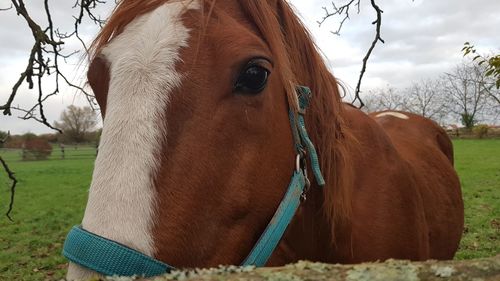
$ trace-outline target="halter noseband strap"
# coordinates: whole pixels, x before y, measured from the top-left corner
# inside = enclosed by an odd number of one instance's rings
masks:
[[[291,126],[297,152],[297,165],[285,195],[273,217],[258,241],[242,264],[244,266],[250,265],[259,266],[264,266],[276,248],[286,229],[292,220],[300,204],[301,199],[305,199],[305,193],[309,184],[307,176],[305,155],[308,154],[312,169],[318,185],[323,186],[325,182],[320,169],[318,158],[315,148],[307,133],[303,115],[311,97],[311,91],[308,87],[299,86],[296,93],[298,98],[300,112],[296,113],[290,109],[289,114]],[[69,233],[63,246],[63,255],[71,261],[82,266],[104,275],[133,276],[151,277],[167,273],[176,268],[152,258],[116,242],[96,235],[85,230],[80,226],[75,226]]]
[[[169,272],[175,268],[116,242],[99,236],[85,230],[80,226],[74,226],[67,236],[64,245],[63,254],[66,258],[75,263],[99,273],[108,276],[135,276],[133,275],[148,277],[160,275]]]

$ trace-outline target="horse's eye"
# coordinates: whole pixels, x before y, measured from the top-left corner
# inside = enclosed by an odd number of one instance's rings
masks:
[[[236,92],[251,94],[257,94],[263,91],[267,83],[270,72],[265,68],[259,65],[250,63],[245,68],[241,73],[238,78],[234,88]]]

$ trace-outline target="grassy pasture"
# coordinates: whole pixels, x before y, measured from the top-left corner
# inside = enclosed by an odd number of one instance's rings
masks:
[[[468,259],[492,256],[500,253],[500,139],[493,139],[489,140],[454,140],[455,156],[455,166],[461,180],[465,209],[465,225],[464,234],[462,238],[460,249],[456,256],[457,259]]]
[[[19,181],[16,196],[16,204],[12,215],[14,222],[9,222],[3,214],[7,210],[8,194],[7,179],[3,172],[0,176],[0,204],[1,208],[0,219],[0,280],[58,280],[63,277],[66,266],[64,258],[60,255],[65,235],[71,226],[80,222],[83,215],[95,154],[95,150],[88,147],[76,149],[70,147],[66,147],[66,160],[60,160],[61,156],[60,151],[54,149],[51,159],[46,161],[34,161],[26,162],[20,161],[20,153],[15,151],[1,154],[15,172]]]
[[[13,214],[14,222],[8,221],[3,214],[7,210],[8,196],[8,179],[2,170],[0,175],[0,280],[58,280],[64,276],[67,261],[60,254],[64,237],[71,226],[80,222],[82,217],[96,151],[91,147],[81,147],[77,150],[68,146],[66,150],[66,159],[62,161],[59,150],[55,148],[52,157],[45,161],[22,162],[18,151],[0,151],[0,155],[7,160],[19,179],[19,183],[16,196],[16,204]],[[456,168],[461,178],[466,210],[466,227],[457,259],[466,259],[491,256],[500,253],[500,140],[455,140],[455,150]]]

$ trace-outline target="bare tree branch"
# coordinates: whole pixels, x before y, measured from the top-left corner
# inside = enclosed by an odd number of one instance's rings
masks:
[[[376,20],[371,23],[375,26],[375,36],[370,47],[362,61],[362,67],[357,84],[355,91],[355,97],[351,104],[355,104],[359,100],[359,108],[363,108],[365,104],[364,103],[360,96],[361,90],[361,84],[367,68],[367,64],[370,57],[378,42],[385,43],[381,36],[382,16],[383,11],[377,4],[375,0],[370,0],[371,6],[376,13]],[[338,7],[332,2],[333,9],[328,9],[327,7],[323,7],[324,12],[325,10],[325,15],[318,23],[320,26],[328,19],[334,16],[343,16],[341,21],[337,30],[332,32],[334,34],[339,35],[342,28],[346,20],[350,18],[350,9],[354,4],[357,8],[358,15],[360,11],[360,0],[351,0],[346,4]]]
[[[347,4],[337,7],[334,2],[331,3],[332,7],[332,9],[328,9],[327,7],[322,7],[323,11],[324,9],[325,14],[321,20],[316,22],[321,26],[328,18],[335,16],[343,16],[342,20],[340,22],[339,26],[336,31],[332,31],[332,33],[336,35],[340,35],[340,32],[343,26],[347,19],[350,19],[350,14],[349,14],[351,6],[352,5],[354,4],[357,8],[357,12],[359,15],[360,11],[360,0],[350,0]]]
[[[26,113],[22,119],[33,119],[56,131],[61,132],[61,130],[52,126],[45,116],[43,102],[49,97],[56,95],[60,90],[60,80],[64,81],[68,86],[81,92],[85,95],[91,106],[95,107],[95,102],[92,95],[88,93],[85,89],[69,81],[66,76],[60,69],[60,60],[65,60],[78,52],[72,52],[68,54],[64,54],[62,48],[64,41],[74,36],[81,42],[85,50],[87,50],[86,45],[79,35],[78,29],[84,18],[87,17],[93,22],[101,26],[106,22],[92,12],[99,4],[103,4],[107,1],[101,0],[79,0],[75,2],[74,8],[79,7],[78,17],[75,17],[74,31],[69,34],[63,33],[54,27],[54,25],[49,4],[49,0],[44,0],[44,6],[45,14],[48,24],[46,28],[42,29],[40,25],[33,20],[28,11],[23,0],[11,0],[17,14],[23,17],[31,31],[34,42],[30,53],[25,71],[21,73],[20,77],[14,85],[10,94],[5,104],[0,105],[0,110],[2,110],[4,115],[12,115],[12,109],[20,110],[19,108],[13,108],[12,104],[19,91],[20,86],[26,82],[30,90],[37,86],[37,104],[28,110],[21,110]],[[55,87],[49,94],[45,94],[43,86],[44,77],[52,75],[55,75]]]
[[[15,176],[15,173],[11,170],[10,169],[5,160],[0,156],[0,163],[1,163],[4,170],[9,178],[12,182],[11,186],[10,187],[10,191],[11,195],[10,196],[10,200],[8,209],[6,213],[7,218],[11,221],[13,221],[10,215],[12,211],[14,202],[15,193],[15,189],[18,181],[17,180]],[[10,136],[10,132],[8,132],[7,137],[6,135],[4,139],[0,139],[0,143],[5,143],[9,137]]]
[[[355,93],[355,97],[352,103],[354,104],[357,100],[360,103],[359,108],[361,108],[365,105],[360,97],[361,87],[362,80],[366,71],[368,61],[375,47],[378,42],[385,43],[385,42],[381,37],[382,14],[383,12],[376,3],[375,0],[371,0],[371,4],[377,14],[377,18],[372,24],[376,25],[376,32],[375,37],[367,53],[363,59],[363,63],[362,67],[356,88]]]
[[[66,40],[74,36],[82,45],[85,51],[89,51],[79,34],[79,27],[85,18],[89,18],[94,23],[102,27],[105,21],[94,14],[94,10],[98,5],[106,3],[106,0],[77,0],[72,8],[79,8],[78,12],[78,16],[74,17],[75,21],[74,26],[74,31],[67,33],[60,32],[54,25],[49,4],[49,0],[44,0],[44,9],[47,25],[44,29],[33,19],[25,5],[24,0],[11,0],[11,5],[7,8],[0,8],[0,11],[14,10],[18,16],[23,18],[32,34],[33,40],[33,45],[30,51],[25,70],[20,75],[18,79],[14,84],[11,92],[4,104],[0,104],[0,110],[5,115],[12,115],[12,110],[16,110],[24,113],[21,119],[25,120],[32,119],[43,124],[48,127],[61,133],[63,132],[51,124],[47,119],[45,115],[44,103],[49,98],[58,94],[60,90],[60,80],[70,87],[79,91],[85,95],[92,108],[95,108],[96,103],[93,96],[82,87],[70,82],[60,68],[60,60],[64,61],[79,52],[75,51],[68,54],[63,53],[63,46]],[[25,82],[30,90],[37,88],[37,101],[35,105],[28,109],[12,106],[22,84]],[[15,190],[17,180],[5,161],[0,156],[0,161],[4,170],[12,181],[10,201],[7,217],[11,220],[10,214],[12,210],[14,202]],[[54,89],[46,94],[44,87],[46,78],[54,74],[55,85]]]
[[[11,221],[13,221],[10,215],[13,209],[14,200],[15,196],[15,189],[18,181],[17,180],[15,176],[15,173],[11,171],[9,167],[3,158],[0,155],[0,163],[2,164],[3,168],[7,174],[12,183],[10,187],[10,193],[11,193],[10,197],[10,201],[8,209],[6,213],[7,218]]]
[[[9,10],[13,8],[12,4],[11,3],[10,7],[6,8],[0,8],[0,11],[5,11]]]
[[[497,88],[497,94],[494,93],[494,85],[490,85],[489,87],[485,87],[485,89],[487,92],[490,98],[491,98],[495,101],[500,105],[500,93]]]
[[[79,27],[82,23],[85,17],[89,18],[93,23],[101,27],[105,24],[106,20],[100,18],[100,16],[96,16],[92,11],[100,4],[104,4],[107,2],[104,0],[77,0],[73,6],[74,9],[79,8],[78,15],[73,17],[75,21],[74,24],[74,28],[73,32],[69,33],[61,33],[57,31],[59,38],[63,39],[67,39],[75,36],[79,41],[85,50],[86,53],[88,53],[88,48],[85,42],[80,36],[79,31]]]
[[[0,107],[0,110],[3,110],[4,115],[11,115],[11,109],[12,103],[18,91],[24,80],[28,83],[29,88],[33,89],[34,85],[33,78],[37,77],[38,95],[38,105],[42,123],[52,128],[46,119],[43,109],[43,104],[40,102],[43,98],[42,76],[46,75],[50,75],[50,68],[51,70],[50,60],[45,58],[44,56],[47,52],[45,47],[51,46],[54,53],[54,63],[53,67],[58,68],[57,59],[60,49],[60,45],[65,44],[61,41],[55,40],[53,34],[53,25],[48,8],[48,0],[44,2],[47,13],[48,27],[44,30],[31,18],[24,4],[23,0],[12,0],[12,3],[18,15],[23,17],[31,30],[35,42],[32,48],[27,64],[26,71],[22,73],[18,81],[14,86],[10,96],[6,104]]]

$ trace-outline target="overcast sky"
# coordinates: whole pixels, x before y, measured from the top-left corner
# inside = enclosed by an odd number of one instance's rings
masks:
[[[498,14],[500,7],[500,0],[378,0],[379,5],[384,11],[383,17],[382,36],[386,44],[377,46],[372,56],[363,84],[364,91],[389,85],[399,88],[406,88],[413,81],[435,77],[450,69],[462,59],[461,49],[466,41],[474,43],[480,51],[487,53],[500,50],[500,18]],[[374,26],[370,24],[375,18],[375,14],[369,5],[369,0],[362,0],[361,12],[358,16],[353,9],[350,21],[346,22],[340,36],[334,35],[330,32],[337,29],[340,18],[332,18],[320,28],[317,23],[324,13],[321,7],[330,4],[330,0],[291,0],[303,20],[314,36],[335,76],[351,88],[355,88],[361,65],[361,61],[374,37]],[[25,67],[32,40],[26,24],[11,11],[0,12],[0,103],[4,104],[14,84]],[[61,112],[68,104],[85,105],[85,99],[73,90],[64,88],[61,94],[46,103],[46,114],[51,123],[59,118]],[[14,134],[29,132],[42,133],[51,131],[35,121],[23,121],[17,118],[20,114],[15,112],[12,117],[0,116],[0,130],[9,131]],[[71,8],[74,1],[62,0],[50,0],[53,10],[55,24],[65,31],[70,31],[72,24],[71,15],[75,13]],[[81,84],[85,73],[85,65],[79,64],[79,58],[75,57],[64,68],[75,83]],[[36,101],[36,94],[23,86],[13,105],[28,107]],[[37,19],[44,19],[42,0],[31,0],[26,2],[30,13]],[[81,28],[84,39],[89,43],[98,30],[94,25],[87,24]],[[10,0],[0,0],[0,8],[9,7]],[[78,48],[77,42],[68,42],[68,49]],[[101,13],[106,17],[109,7],[103,7]],[[335,1],[339,3],[348,1]]]

